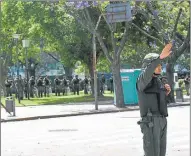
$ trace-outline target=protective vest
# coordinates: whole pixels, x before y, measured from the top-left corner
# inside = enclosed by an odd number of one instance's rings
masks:
[[[150,109],[153,114],[160,114],[166,117],[167,115],[168,117],[167,105],[167,101],[166,90],[163,83],[162,82],[158,77],[153,77],[153,75],[154,71],[158,64],[160,64],[160,59],[158,58],[156,59],[151,61],[147,66],[142,72],[138,78],[137,83],[138,102],[139,104],[141,117],[143,117],[147,115],[148,109]]]

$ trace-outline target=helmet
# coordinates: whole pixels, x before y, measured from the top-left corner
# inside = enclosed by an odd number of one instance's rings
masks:
[[[144,57],[143,62],[142,68],[144,68],[154,60],[158,58],[159,56],[159,54],[155,53],[150,53],[148,54]]]

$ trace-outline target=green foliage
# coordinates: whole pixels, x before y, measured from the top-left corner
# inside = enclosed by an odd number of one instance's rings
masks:
[[[181,55],[177,61],[177,64],[181,65],[182,69],[184,69],[184,68],[188,70],[190,70],[190,56],[188,54],[185,54]],[[180,68],[180,70],[181,70],[181,69]]]
[[[173,33],[175,23],[180,7],[183,10],[177,26],[177,32],[183,36],[185,38],[187,33],[189,21],[190,14],[189,16],[189,3],[185,1],[185,2],[162,1],[158,2],[156,1],[152,1],[153,6],[154,10],[158,14],[159,20],[159,26],[156,21],[156,20],[151,12],[146,6],[146,2],[141,2],[137,15],[134,17],[132,22],[134,23],[148,34],[164,42],[164,33],[167,33],[172,40],[171,36],[173,35]],[[146,53],[153,52],[160,53],[160,52],[164,46],[163,47],[160,43],[159,45],[156,40],[150,38],[150,37],[144,35],[139,31],[138,33],[136,28],[135,27],[131,27],[129,34],[129,41],[124,48],[123,52],[121,56],[122,62],[127,62],[132,65],[138,66],[139,67],[141,66],[141,62]],[[189,65],[188,63],[189,59],[186,59],[184,62],[182,59],[177,62],[182,64],[183,62]],[[177,44],[177,48],[182,44]],[[175,56],[178,58],[179,56],[180,55]]]
[[[107,72],[107,73],[111,72],[111,65],[107,59],[105,58],[107,57],[101,57],[98,62],[97,64],[97,68],[98,72]]]

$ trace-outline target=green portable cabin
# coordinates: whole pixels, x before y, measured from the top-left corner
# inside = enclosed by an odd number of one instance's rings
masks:
[[[124,101],[125,105],[137,105],[138,103],[138,99],[136,87],[136,83],[137,79],[141,72],[141,69],[122,69],[120,72],[122,83],[123,92],[124,96]],[[114,92],[114,102],[116,105],[116,101],[115,96],[116,96]]]

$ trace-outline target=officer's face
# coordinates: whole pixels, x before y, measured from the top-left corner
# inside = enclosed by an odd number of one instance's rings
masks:
[[[154,72],[156,74],[161,74],[162,68],[161,64],[159,64],[156,68]]]

